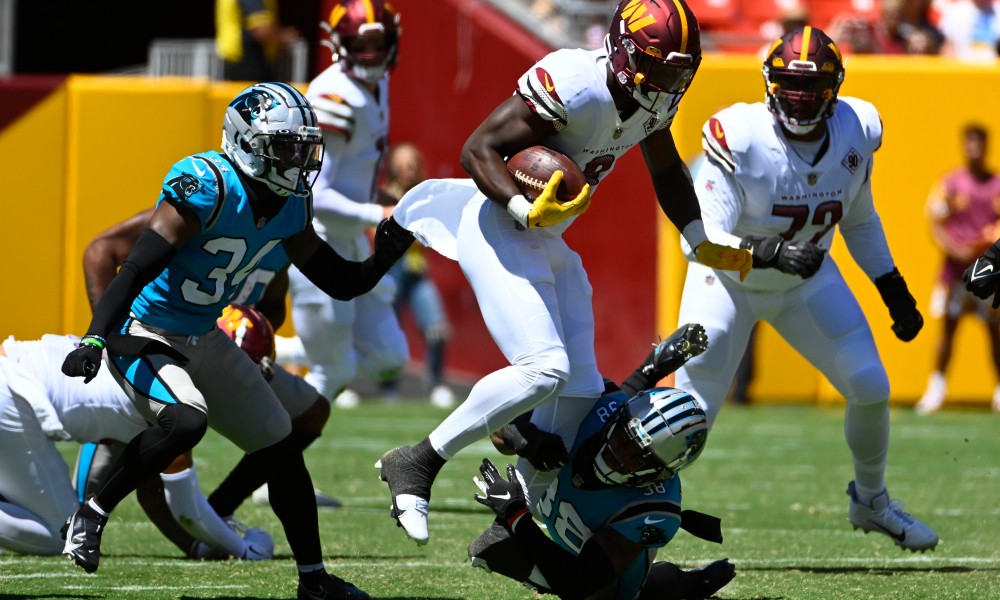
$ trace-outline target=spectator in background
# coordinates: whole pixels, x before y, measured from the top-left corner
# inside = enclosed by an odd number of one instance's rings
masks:
[[[830,27],[833,36],[844,40],[843,51],[857,54],[937,54],[942,38],[940,33],[929,20],[929,2],[925,0],[908,1],[900,0],[882,0],[879,9],[879,18],[873,21],[857,15],[846,15],[836,20]]]
[[[410,309],[425,343],[425,357],[431,404],[440,408],[451,408],[455,402],[454,392],[444,384],[443,377],[445,347],[451,331],[438,288],[428,274],[428,264],[425,247],[415,242],[399,262],[390,269],[389,274],[397,283],[397,292],[395,306],[398,314],[405,305]],[[388,156],[386,167],[386,179],[383,189],[394,202],[414,186],[427,178],[422,155],[414,144],[405,142],[393,147]],[[398,386],[398,380],[384,387],[390,394]]]
[[[964,165],[948,174],[933,190],[927,202],[933,240],[943,251],[945,258],[931,304],[933,314],[944,317],[942,332],[937,344],[934,369],[925,392],[916,406],[916,412],[923,414],[935,412],[942,407],[947,395],[946,372],[951,359],[954,338],[958,324],[963,315],[974,312],[985,325],[990,341],[994,366],[1000,379],[1000,312],[992,308],[988,300],[979,300],[965,290],[961,274],[974,258],[990,246],[1000,232],[1000,178],[989,169],[986,163],[988,134],[985,128],[978,124],[967,124],[962,131]],[[1000,412],[1000,385],[994,391],[992,405],[994,410]]]
[[[989,0],[957,0],[942,5],[939,26],[944,38],[941,54],[963,60],[993,62],[997,55],[996,46],[1000,36],[1000,21],[998,21],[998,10],[1000,3]]]
[[[216,51],[223,62],[223,79],[233,81],[270,81],[274,79],[274,67],[284,49],[302,37],[295,27],[282,26],[279,20],[277,0],[215,0],[216,38]]]

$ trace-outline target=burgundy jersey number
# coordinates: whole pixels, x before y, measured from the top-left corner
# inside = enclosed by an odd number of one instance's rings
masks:
[[[810,243],[817,244],[823,236],[839,222],[844,214],[841,200],[825,201],[818,205],[812,215],[811,224],[824,227],[812,237]],[[810,209],[808,205],[775,205],[772,209],[772,216],[791,218],[792,222],[789,229],[779,234],[784,240],[791,240],[795,234],[803,228],[809,220]]]

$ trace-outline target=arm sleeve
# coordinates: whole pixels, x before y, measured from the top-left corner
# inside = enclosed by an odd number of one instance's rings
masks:
[[[702,219],[702,212],[687,167],[681,160],[677,160],[671,167],[653,177],[653,184],[659,204],[664,213],[668,217],[678,230],[683,232],[690,223]]]
[[[735,228],[745,203],[745,198],[742,188],[733,173],[723,167],[714,159],[705,157],[697,169],[694,185],[700,201],[702,217],[707,235],[714,242],[738,248],[741,239],[731,233]],[[682,238],[682,249],[688,259],[692,261],[696,260],[693,249],[688,242]]]
[[[538,568],[554,592],[563,600],[573,600],[586,598],[613,582],[616,576],[612,562],[600,545],[592,542],[585,543],[578,557],[560,546],[541,531],[528,512],[527,513],[516,521],[512,529],[512,534],[520,549],[525,552]]]
[[[376,226],[383,217],[383,209],[380,205],[370,202],[370,198],[351,199],[330,186],[328,182],[333,180],[340,166],[340,159],[348,143],[347,139],[343,134],[324,131],[325,153],[321,170],[313,189],[313,197],[314,213],[320,216],[330,216],[345,221],[359,222],[367,226]]]
[[[87,333],[104,337],[114,322],[128,310],[132,302],[145,285],[157,277],[176,255],[177,249],[159,234],[150,229],[145,229],[121,267],[118,273],[109,285],[95,307],[91,323]]]
[[[370,291],[386,273],[398,258],[388,257],[377,252],[362,262],[348,261],[327,244],[323,242],[303,266],[297,265],[305,276],[326,294],[337,300],[349,300]]]
[[[894,263],[880,218],[875,209],[869,176],[852,203],[846,217],[839,223],[840,231],[854,260],[872,281],[894,269]]]

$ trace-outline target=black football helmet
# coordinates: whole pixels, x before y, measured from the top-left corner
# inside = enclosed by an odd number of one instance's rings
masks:
[[[694,14],[683,0],[621,0],[613,16],[605,44],[612,71],[616,80],[645,110],[652,112],[674,109],[687,90],[701,62],[700,30]]]
[[[781,122],[784,127],[793,134],[806,134],[823,121],[833,115],[837,102],[837,96],[845,75],[844,60],[840,50],[832,39],[820,29],[809,25],[789,31],[773,42],[767,53],[762,69],[766,87],[766,103],[769,109]]]

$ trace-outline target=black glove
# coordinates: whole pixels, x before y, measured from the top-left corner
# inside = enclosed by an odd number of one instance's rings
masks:
[[[98,336],[86,335],[80,341],[78,347],[71,351],[64,360],[61,371],[66,375],[72,377],[85,377],[84,383],[88,383],[95,378],[101,366],[102,355],[106,342]]]
[[[378,223],[374,238],[374,254],[381,259],[394,263],[401,257],[415,240],[412,233],[400,225],[391,216]]]
[[[475,476],[473,480],[484,496],[474,495],[476,501],[488,507],[511,527],[520,513],[527,511],[527,506],[523,490],[517,477],[516,471],[513,465],[507,464],[507,480],[502,477],[492,462],[484,457],[480,470],[483,479]]]
[[[498,432],[503,441],[518,455],[528,460],[534,468],[544,471],[552,470],[564,466],[568,460],[568,453],[560,436],[540,429],[528,420],[522,422],[516,421],[502,427]]]
[[[916,301],[909,292],[906,284],[898,269],[894,268],[892,271],[876,278],[874,282],[893,320],[892,330],[899,339],[907,342],[915,338],[923,325],[923,319],[916,307]]]
[[[779,236],[759,237],[748,236],[742,239],[739,248],[750,249],[753,256],[753,268],[775,268],[782,272],[808,278],[814,275],[819,269],[827,252],[814,243],[799,241],[786,241]]]
[[[993,308],[1000,308],[1000,294],[996,294],[1000,286],[1000,244],[999,240],[975,260],[965,271],[963,275],[963,280],[966,284],[966,290],[981,299],[987,299],[993,294]]]

